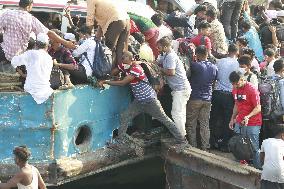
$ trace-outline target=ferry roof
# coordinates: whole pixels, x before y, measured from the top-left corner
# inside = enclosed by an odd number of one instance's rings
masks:
[[[77,5],[71,4],[73,5],[68,5],[66,0],[47,0],[49,1],[43,0],[34,0],[33,6],[33,10],[31,11],[35,11],[52,12],[61,11],[67,6],[69,6],[72,12],[73,11],[79,11],[86,12],[86,2],[79,2],[79,4]],[[2,9],[9,8],[17,8],[18,6],[19,0],[0,0],[0,5]]]

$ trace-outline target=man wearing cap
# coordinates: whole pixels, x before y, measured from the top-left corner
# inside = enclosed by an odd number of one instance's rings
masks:
[[[15,68],[18,66],[25,65],[27,70],[27,74],[26,81],[24,86],[24,90],[32,95],[37,104],[40,104],[46,101],[53,92],[53,91],[50,87],[50,77],[53,65],[53,61],[51,57],[47,52],[49,42],[49,38],[47,34],[43,33],[39,33],[37,36],[36,45],[36,49],[27,51],[20,55],[14,56],[11,61],[11,65]]]
[[[32,9],[33,4],[33,0],[19,0],[19,9],[15,10],[8,10],[0,16],[0,31],[3,31],[3,41],[0,45],[0,72],[14,72],[11,68],[10,62],[13,57],[22,53],[27,49],[29,39],[32,32],[36,34],[43,33],[47,34],[50,39],[57,41],[61,43],[65,46],[69,48],[75,48],[74,44],[63,39],[47,28],[37,19],[29,13]]]

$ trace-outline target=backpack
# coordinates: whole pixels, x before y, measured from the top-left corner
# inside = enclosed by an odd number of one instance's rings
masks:
[[[110,49],[109,49],[104,45],[100,41],[96,40],[96,44],[95,51],[94,59],[93,63],[91,63],[88,57],[86,52],[83,54],[86,58],[92,70],[92,76],[96,77],[98,79],[106,79],[111,72],[112,68],[112,53]]]
[[[253,159],[253,148],[252,143],[250,138],[242,134],[236,134],[236,135],[232,137],[229,141],[228,145],[229,147],[229,151],[231,151],[234,156],[237,160],[249,160]]]
[[[284,111],[280,101],[280,89],[279,82],[280,78],[275,78],[277,79],[270,77],[266,78],[262,78],[262,79],[258,87],[260,94],[260,100],[262,108],[262,113],[263,117],[269,119],[274,119],[276,115],[277,116],[283,115]]]
[[[62,72],[59,68],[55,67],[53,67],[51,72],[50,79],[50,87],[55,90],[59,88],[64,82],[64,76]]]
[[[161,69],[157,64],[144,61],[142,61],[138,63],[142,68],[143,69],[145,74],[148,79],[148,82],[157,93],[162,89],[165,83],[164,78],[162,76]],[[142,80],[140,80],[143,82],[146,82]]]

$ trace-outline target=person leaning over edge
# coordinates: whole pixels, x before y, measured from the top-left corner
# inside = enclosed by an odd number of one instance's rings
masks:
[[[46,189],[46,186],[37,168],[29,164],[28,165],[28,160],[31,154],[27,147],[25,146],[17,146],[13,151],[15,163],[20,169],[20,171],[13,176],[7,183],[0,183],[0,189],[6,189],[18,187],[18,189],[38,189],[38,188],[42,189]]]
[[[134,96],[134,101],[129,105],[128,109],[121,114],[120,121],[120,126],[118,129],[118,140],[122,140],[126,138],[131,138],[126,134],[128,123],[134,118],[141,113],[146,113],[150,115],[158,120],[166,126],[173,136],[174,136],[178,143],[185,144],[187,143],[185,139],[180,130],[176,127],[174,122],[166,115],[158,99],[156,93],[150,84],[141,66],[133,61],[133,56],[131,52],[125,52],[122,57],[122,63],[112,70],[112,75],[117,75],[119,72],[123,72],[127,75],[122,80],[114,81],[108,81],[104,80],[99,82],[99,86],[103,87],[103,84],[106,84],[118,86],[124,86],[128,84],[130,85]]]
[[[32,9],[33,5],[33,0],[19,0],[19,9],[15,10],[8,10],[1,14],[0,19],[0,29],[3,33],[3,41],[0,45],[0,71],[5,72],[13,72],[14,69],[11,67],[10,62],[13,57],[22,53],[27,49],[30,36],[32,32],[36,34],[43,33],[47,34],[49,38],[62,44],[68,48],[75,48],[75,45],[71,42],[63,39],[54,32],[45,27],[39,20],[29,13]]]

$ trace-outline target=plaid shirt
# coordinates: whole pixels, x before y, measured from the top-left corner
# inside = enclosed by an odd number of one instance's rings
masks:
[[[29,13],[27,11],[19,10],[7,10],[7,11],[3,13],[0,17],[0,31],[4,31],[3,36],[3,42],[1,45],[2,48],[5,53],[5,56],[7,60],[11,60],[14,56],[23,53],[26,49],[28,45],[28,40],[29,42],[31,32],[33,32],[37,35],[39,33],[47,33],[49,30],[37,19]]]

